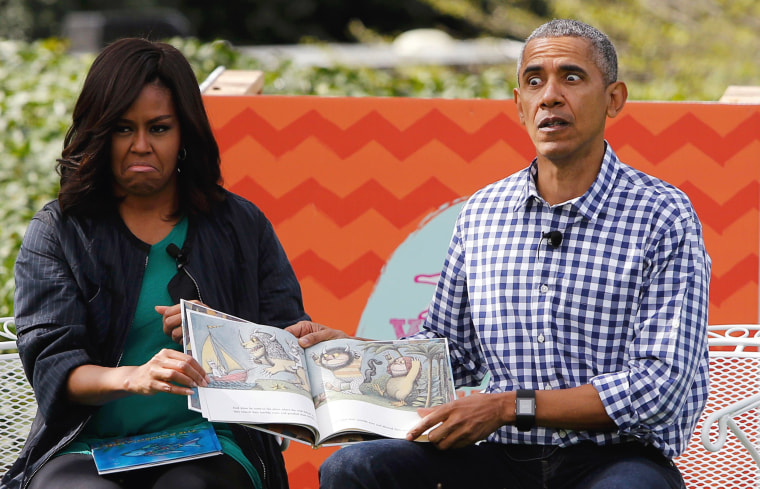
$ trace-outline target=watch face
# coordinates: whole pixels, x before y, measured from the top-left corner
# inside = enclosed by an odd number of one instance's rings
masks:
[[[521,414],[526,413],[533,414],[533,405],[534,401],[531,399],[517,399],[516,411]]]

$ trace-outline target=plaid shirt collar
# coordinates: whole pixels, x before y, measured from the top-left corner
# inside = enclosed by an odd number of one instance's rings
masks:
[[[594,219],[603,208],[613,189],[614,183],[620,169],[619,160],[609,144],[605,140],[605,151],[599,173],[589,189],[581,197],[559,205],[572,205],[578,213],[588,220]],[[525,183],[520,196],[516,199],[512,210],[516,211],[523,207],[527,206],[529,201],[535,199],[543,201],[537,190],[536,179],[538,168],[537,159],[533,159],[525,174]]]

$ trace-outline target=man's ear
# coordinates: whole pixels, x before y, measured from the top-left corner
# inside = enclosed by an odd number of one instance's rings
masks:
[[[606,90],[608,97],[607,116],[614,119],[622,110],[627,100],[628,93],[626,84],[620,80],[609,85]]]
[[[519,89],[514,87],[513,92],[513,98],[515,102],[517,108],[517,112],[519,117],[520,123],[525,126],[525,122],[522,110],[522,103],[520,97]]]

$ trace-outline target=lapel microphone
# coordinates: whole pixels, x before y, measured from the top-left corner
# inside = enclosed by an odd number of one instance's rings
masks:
[[[561,232],[557,230],[553,231],[545,232],[542,235],[543,238],[546,239],[553,249],[557,249],[562,242],[563,236]]]
[[[188,248],[184,247],[180,250],[174,243],[170,243],[166,248],[167,253],[176,260],[178,270],[181,270],[187,262],[187,254],[190,250]]]

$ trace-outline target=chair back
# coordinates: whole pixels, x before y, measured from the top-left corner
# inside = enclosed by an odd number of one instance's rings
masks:
[[[13,318],[3,316],[0,320],[0,474],[4,473],[16,459],[26,439],[36,412],[37,406],[33,392],[25,376],[16,348],[16,336],[13,331]]]

